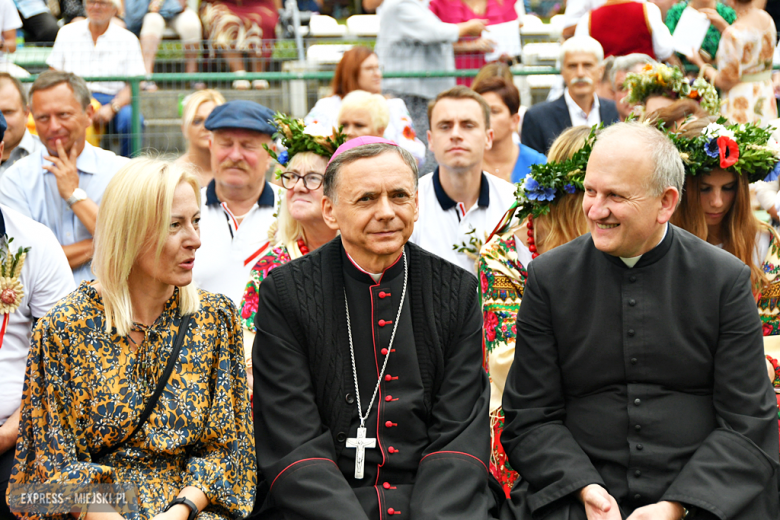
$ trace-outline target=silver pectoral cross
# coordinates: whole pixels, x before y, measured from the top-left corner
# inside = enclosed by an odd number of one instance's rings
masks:
[[[364,476],[365,454],[365,448],[376,448],[376,438],[366,438],[366,428],[361,426],[357,430],[357,438],[348,438],[346,442],[346,448],[356,448],[355,469],[355,479],[362,479]]]

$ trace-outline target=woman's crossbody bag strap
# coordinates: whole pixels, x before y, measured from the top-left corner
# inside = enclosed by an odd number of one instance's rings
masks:
[[[174,345],[163,374],[158,383],[151,397],[147,402],[140,416],[139,421],[129,436],[113,446],[105,447],[92,455],[92,460],[97,461],[103,458],[107,455],[115,451],[134,437],[141,429],[151,414],[169,380],[178,359],[179,355],[188,327],[191,315],[183,315],[179,328],[174,341]]]

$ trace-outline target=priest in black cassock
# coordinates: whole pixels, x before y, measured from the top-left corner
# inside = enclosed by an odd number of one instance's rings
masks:
[[[364,137],[344,143],[331,160],[325,173],[323,215],[327,224],[341,233],[336,239],[299,259],[273,270],[260,286],[253,357],[254,383],[254,415],[258,465],[270,489],[260,511],[261,518],[356,520],[400,518],[486,520],[497,503],[488,485],[489,429],[489,385],[482,366],[481,319],[475,278],[464,270],[407,242],[417,218],[416,162],[408,152],[384,139]]]
[[[683,165],[675,146],[655,128],[623,122],[600,132],[587,166],[583,206],[592,232],[540,256],[529,267],[525,294],[518,314],[515,358],[502,400],[506,418],[502,441],[511,463],[521,476],[502,512],[502,519],[589,520],[778,519],[778,420],[775,399],[764,369],[762,331],[750,285],[750,270],[735,257],[668,223],[684,183]]]

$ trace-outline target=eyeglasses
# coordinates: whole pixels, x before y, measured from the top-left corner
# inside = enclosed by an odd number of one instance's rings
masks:
[[[303,176],[293,172],[285,172],[280,175],[283,187],[287,189],[293,189],[300,179],[303,179],[304,187],[310,190],[317,190],[322,184],[324,179],[324,175],[319,173],[309,173]]]

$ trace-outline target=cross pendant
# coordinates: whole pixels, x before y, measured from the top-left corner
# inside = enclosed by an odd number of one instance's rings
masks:
[[[357,430],[357,438],[348,438],[346,442],[346,448],[356,448],[355,469],[355,479],[362,479],[364,476],[365,454],[365,448],[376,448],[376,438],[366,438],[366,428],[361,426]]]

